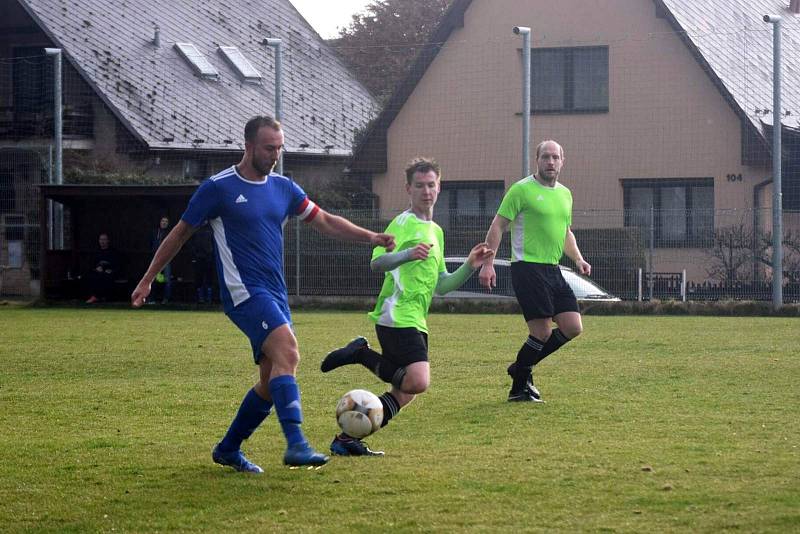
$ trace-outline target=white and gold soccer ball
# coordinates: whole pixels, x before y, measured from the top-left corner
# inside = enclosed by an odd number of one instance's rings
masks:
[[[343,395],[337,404],[336,413],[337,422],[344,433],[351,437],[360,439],[370,435],[380,428],[383,418],[383,407],[378,397],[369,391],[361,389],[354,389]]]

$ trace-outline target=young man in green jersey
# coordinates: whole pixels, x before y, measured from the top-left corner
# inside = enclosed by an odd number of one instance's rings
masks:
[[[442,228],[433,221],[433,211],[440,189],[440,167],[433,159],[417,158],[410,163],[406,170],[406,188],[410,201],[410,207],[391,221],[386,231],[395,236],[396,252],[390,252],[380,245],[373,250],[371,270],[387,273],[374,310],[368,315],[376,324],[376,331],[383,353],[372,350],[364,337],[358,337],[342,348],[332,351],[322,362],[321,371],[328,372],[343,365],[359,363],[393,387],[379,397],[383,407],[383,427],[406,405],[428,388],[430,380],[428,356],[428,330],[426,319],[434,293],[442,295],[460,287],[479,266],[493,258],[494,252],[484,242],[474,246],[464,264],[451,274],[447,272],[444,260],[444,238]],[[361,440],[339,433],[331,443],[331,453],[338,455],[355,456],[384,454],[369,449]]]
[[[557,181],[564,162],[564,150],[556,141],[546,140],[539,144],[536,150],[537,174],[521,179],[509,188],[487,233],[486,242],[491,249],[497,250],[503,235],[511,226],[512,252],[511,265],[512,285],[529,330],[529,335],[507,372],[512,378],[512,386],[508,397],[509,401],[542,402],[541,395],[533,383],[532,368],[546,357],[582,332],[582,323],[578,303],[572,290],[561,274],[558,263],[564,253],[574,261],[580,274],[587,275],[591,274],[591,266],[582,256],[570,227],[572,220],[572,192]],[[497,284],[492,258],[482,266],[479,276],[480,283],[489,290]],[[558,328],[551,328],[554,321]]]

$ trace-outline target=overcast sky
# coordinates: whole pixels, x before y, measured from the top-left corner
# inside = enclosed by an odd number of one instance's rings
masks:
[[[363,11],[369,0],[290,0],[295,7],[323,38],[327,39],[337,37],[339,28],[349,26],[352,14]]]

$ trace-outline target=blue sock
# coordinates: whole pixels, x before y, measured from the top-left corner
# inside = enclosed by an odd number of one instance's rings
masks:
[[[227,452],[239,450],[242,442],[250,436],[269,414],[272,406],[272,402],[261,398],[257,394],[254,389],[250,389],[244,398],[237,413],[232,422],[226,434],[219,445],[219,449]]]
[[[290,375],[282,375],[270,380],[268,385],[283,432],[290,447],[298,444],[307,443],[301,429],[302,417],[302,411],[300,401],[300,393],[294,376]]]

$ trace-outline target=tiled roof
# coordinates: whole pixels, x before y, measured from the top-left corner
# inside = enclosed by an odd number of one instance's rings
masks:
[[[287,150],[349,155],[356,129],[363,128],[376,112],[374,98],[349,72],[333,52],[287,0],[227,0],[223,2],[203,2],[188,0],[19,0],[54,41],[137,139],[152,149],[242,150],[242,131],[246,120],[256,114],[274,114],[274,51],[262,43],[267,36],[283,40],[283,101],[282,114]],[[260,84],[243,83],[217,50],[219,46],[237,46],[263,76]],[[216,82],[198,77],[173,46],[177,42],[193,43],[221,75]],[[155,26],[159,27],[160,47],[153,45]]]
[[[762,123],[772,125],[773,25],[763,22],[763,15],[781,15],[782,71],[782,111],[791,113],[782,117],[782,124],[795,129],[800,123],[800,15],[791,13],[788,9],[789,0],[656,0],[664,3],[680,36],[700,55],[701,63],[705,62],[722,86],[723,94],[726,90],[736,107],[762,132]]]

